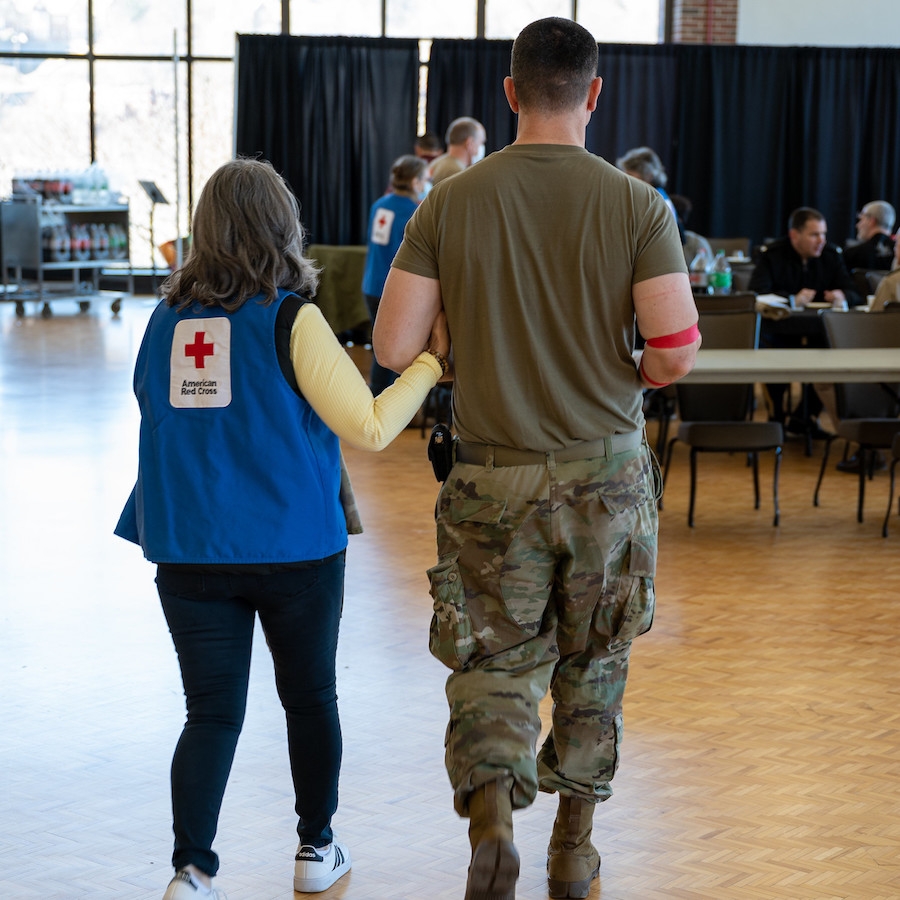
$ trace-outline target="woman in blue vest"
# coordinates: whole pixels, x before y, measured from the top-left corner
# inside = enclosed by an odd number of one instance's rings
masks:
[[[426,160],[414,155],[399,157],[391,167],[389,191],[375,202],[370,209],[366,261],[362,284],[362,290],[374,324],[385,282],[395,255],[402,241],[405,227],[426,193]],[[369,383],[373,394],[377,396],[396,379],[396,373],[379,365],[373,354]]]
[[[178,656],[186,696],[187,719],[171,763],[175,873],[163,900],[187,900],[216,895],[210,884],[220,862],[212,847],[221,803],[244,716],[254,622],[258,615],[274,660],[277,689],[286,715],[299,844],[295,860],[294,890],[311,893],[323,891],[351,868],[350,853],[332,834],[342,747],[335,686],[335,658],[341,609],[349,513],[355,512],[348,480],[344,478],[339,440],[374,451],[383,448],[404,428],[447,367],[449,344],[445,320],[437,321],[428,346],[390,389],[376,399],[310,298],[317,284],[317,270],[302,254],[304,236],[296,199],[269,163],[241,158],[225,164],[211,176],[197,203],[190,257],[162,286],[163,299],[151,317],[135,364],[134,387],[141,411],[138,478],[115,532],[138,545],[157,567],[156,584]]]

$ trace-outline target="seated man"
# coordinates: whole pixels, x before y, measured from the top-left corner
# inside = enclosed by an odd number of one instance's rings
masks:
[[[792,298],[794,307],[802,308],[813,302],[827,302],[839,309],[861,304],[864,300],[855,289],[853,280],[843,261],[840,249],[827,243],[827,226],[822,212],[808,207],[801,207],[790,215],[788,235],[762,248],[759,260],[751,276],[748,289],[760,294],[773,293]],[[827,435],[818,424],[817,417],[823,407],[813,388],[806,386],[801,404],[795,409],[786,425],[786,430],[792,433],[808,434],[815,438],[823,438]],[[761,343],[771,347],[810,346],[825,346],[823,333],[812,336],[779,333],[778,326],[768,320],[761,336]],[[789,384],[767,385],[772,407],[772,418],[785,422],[784,397]]]
[[[894,252],[894,239],[891,234],[896,219],[894,207],[885,201],[874,201],[866,204],[858,214],[856,228],[858,243],[844,250],[844,261],[848,270],[858,269],[873,270],[887,270],[891,269]]]

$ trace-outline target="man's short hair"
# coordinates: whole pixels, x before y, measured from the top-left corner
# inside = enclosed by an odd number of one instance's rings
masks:
[[[464,144],[469,137],[480,137],[484,132],[484,128],[478,120],[470,117],[460,117],[449,124],[446,134],[446,142],[448,146],[458,146]]]
[[[793,230],[802,231],[808,221],[813,220],[820,221],[824,221],[825,217],[821,212],[814,208],[808,207],[800,207],[792,212],[789,218],[788,226],[789,230]]]
[[[892,232],[896,219],[896,214],[893,206],[885,201],[873,201],[863,206],[862,213],[871,217],[876,223],[878,227]]]
[[[414,144],[415,148],[424,152],[429,153],[439,154],[443,153],[444,149],[439,136],[433,131],[427,131],[417,137]]]
[[[535,21],[525,27],[514,41],[511,56],[511,76],[515,85],[516,97],[522,108],[551,112],[575,108],[586,101],[591,83],[597,74],[598,46],[592,35],[580,25],[568,19],[557,17],[550,17]]]

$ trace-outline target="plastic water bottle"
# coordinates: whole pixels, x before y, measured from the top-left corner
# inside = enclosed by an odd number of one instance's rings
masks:
[[[705,249],[700,249],[691,262],[689,268],[689,279],[693,293],[709,293],[709,275],[708,273],[710,264]]]
[[[709,274],[709,282],[710,292],[716,294],[730,294],[732,286],[732,270],[723,250],[719,250],[716,254],[715,260]]]

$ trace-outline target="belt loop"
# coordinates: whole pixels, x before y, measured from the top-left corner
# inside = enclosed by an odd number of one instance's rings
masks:
[[[546,451],[546,463],[552,478],[555,478],[556,470],[556,456],[555,451]]]
[[[607,436],[603,438],[605,454],[607,460],[610,460],[614,454],[612,436]]]
[[[485,449],[485,469],[488,471],[493,471],[494,467],[494,455],[495,447],[492,445],[487,445]]]

